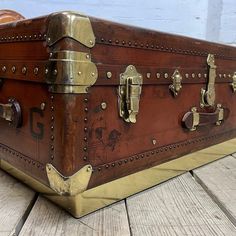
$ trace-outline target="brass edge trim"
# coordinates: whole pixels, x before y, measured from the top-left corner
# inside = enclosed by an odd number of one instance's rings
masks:
[[[82,193],[72,197],[59,196],[51,195],[46,197],[55,202],[71,213],[74,216],[78,218],[106,206],[121,200],[129,196],[154,186],[160,183],[196,168],[219,159],[235,152],[236,150],[236,138],[231,140],[227,141],[199,151],[165,163],[130,175],[87,190]]]
[[[86,16],[82,14],[70,11],[67,11],[63,12],[58,12],[50,15],[48,21],[47,36],[46,40],[48,45],[51,46],[61,39],[67,37],[71,38],[79,42],[87,47],[92,48],[95,44],[95,37],[89,17]]]
[[[51,164],[47,164],[46,166],[46,170],[50,186],[54,191],[60,195],[66,195],[73,196],[78,194],[86,190],[91,177],[92,171],[92,166],[90,165],[86,165],[73,175],[68,177],[63,176],[62,174],[57,171],[55,167]]]
[[[60,196],[48,187],[30,176],[17,169],[5,161],[0,159],[0,167],[9,173],[41,193],[46,197],[59,205],[76,217],[80,217],[101,208],[141,191],[154,186],[158,184],[183,173],[201,166],[226,156],[235,152],[236,150],[236,139],[230,140],[199,151],[165,163],[130,175],[105,184],[99,186],[85,191],[74,196]]]

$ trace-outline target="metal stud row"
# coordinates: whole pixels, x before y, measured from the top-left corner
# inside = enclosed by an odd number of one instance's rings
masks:
[[[186,73],[185,75],[184,73],[184,77],[187,79],[191,78],[195,79],[193,78],[199,78],[199,79],[203,78],[207,78],[207,74],[205,73],[201,74],[203,73]],[[157,72],[155,76],[158,80],[159,79],[163,76],[163,78],[167,79],[172,77],[167,73],[163,73]],[[231,74],[225,75],[227,74],[218,74],[218,77],[221,78],[231,78],[232,76]],[[111,79],[112,77],[112,72],[109,71],[105,74],[107,75],[107,79]],[[146,73],[146,78],[149,79],[151,78],[151,73],[149,72]]]
[[[40,163],[36,161],[29,158],[30,157],[25,156],[22,154],[5,146],[0,145],[0,151],[9,155],[11,155],[11,157],[16,157],[25,162],[32,165],[33,166],[38,168],[39,169],[44,170],[44,166]]]
[[[26,66],[22,66],[24,67],[21,67],[21,73],[25,75],[27,73],[28,69]],[[12,66],[10,70],[11,70],[12,73],[14,73],[18,70],[16,66]],[[39,72],[39,67],[35,67],[33,70],[33,71],[36,76]],[[1,69],[2,72],[5,73],[7,72],[7,68],[4,64]]]
[[[189,140],[175,144],[173,144],[163,147],[158,147],[157,149],[143,153],[124,159],[103,165],[101,165],[96,168],[94,168],[94,171],[102,171],[102,170],[111,168],[125,164],[127,164],[136,160],[136,161],[141,160],[144,158],[148,158],[159,154],[160,153],[166,152],[170,152],[174,151],[174,153],[176,149],[181,148],[185,146],[191,145],[195,146],[197,142],[198,143],[203,143],[210,140],[216,140],[220,138],[224,134],[217,134],[209,136],[197,138],[195,139]],[[227,133],[226,131],[225,134]]]
[[[209,52],[204,52],[188,49],[179,48],[175,48],[163,45],[156,44],[150,43],[137,42],[135,41],[126,40],[110,39],[100,38],[99,43],[115,45],[117,45],[139,48],[144,48],[154,50],[169,52],[185,54],[190,55],[207,56]],[[213,55],[220,58],[235,59],[235,57],[227,57],[229,56],[222,54],[216,53]]]
[[[45,34],[37,33],[39,34],[27,35],[21,35],[5,36],[0,36],[0,41],[16,41],[21,40],[19,41],[26,40],[30,40],[34,39],[35,40],[40,39],[44,39],[46,38],[46,34]]]

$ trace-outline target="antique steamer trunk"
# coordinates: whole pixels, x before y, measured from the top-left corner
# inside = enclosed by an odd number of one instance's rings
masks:
[[[236,151],[235,140],[223,142],[236,137],[236,49],[229,46],[127,26],[102,20],[72,12],[61,12],[38,18],[0,24],[0,76],[1,80],[0,97],[0,149],[1,167],[44,194],[50,199],[62,206],[76,217],[81,216],[167,179]],[[11,14],[2,14],[2,23]],[[11,19],[18,20],[23,18],[19,16]]]

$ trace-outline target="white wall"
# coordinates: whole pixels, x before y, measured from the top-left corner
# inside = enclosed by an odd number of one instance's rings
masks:
[[[114,1],[110,0],[40,0],[0,0],[0,9],[12,9],[21,13],[28,18],[46,14],[57,11],[66,10],[73,10],[82,12],[92,16],[108,19],[119,22],[135,25],[167,32],[173,33],[215,41],[223,42],[232,44],[236,44],[236,0],[145,0],[118,0]]]

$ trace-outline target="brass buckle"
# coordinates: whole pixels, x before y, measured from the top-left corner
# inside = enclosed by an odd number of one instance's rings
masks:
[[[207,61],[207,63],[209,67],[209,77],[207,87],[207,89],[201,89],[201,101],[200,105],[201,107],[214,106],[215,102],[216,95],[215,92],[215,88],[216,70],[215,59],[213,54],[208,54]]]

